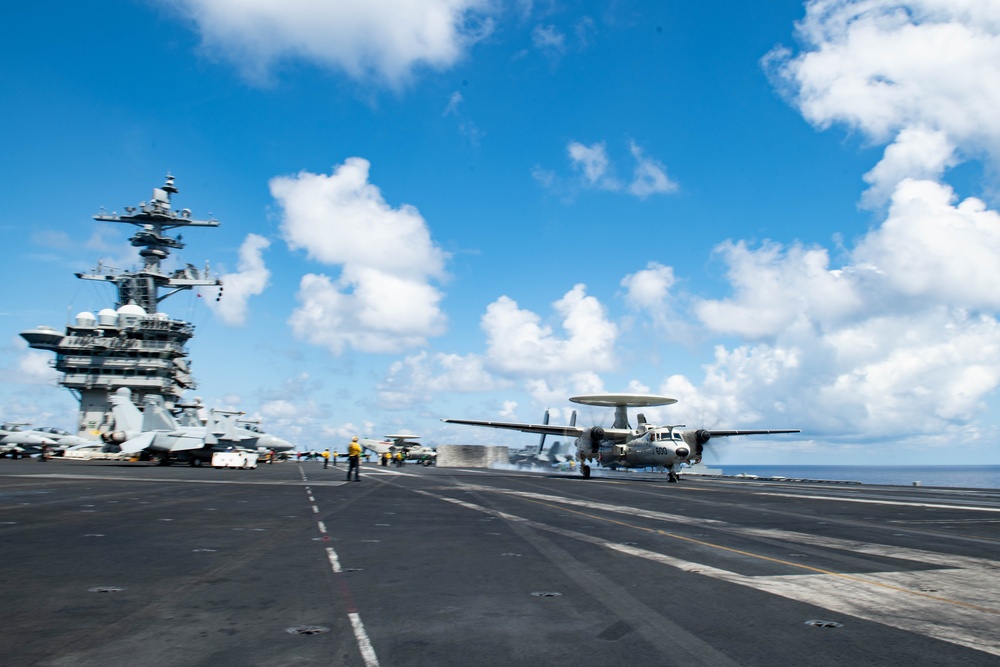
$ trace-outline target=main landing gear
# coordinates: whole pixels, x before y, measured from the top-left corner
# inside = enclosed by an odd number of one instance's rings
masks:
[[[581,465],[581,471],[584,479],[589,479],[591,475],[591,467],[585,463]]]

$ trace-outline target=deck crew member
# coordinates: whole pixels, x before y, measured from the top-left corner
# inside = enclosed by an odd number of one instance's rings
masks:
[[[350,481],[352,470],[354,473],[354,481],[359,481],[360,458],[362,449],[358,442],[358,438],[354,436],[348,448],[348,455],[349,465],[347,473],[347,480]]]

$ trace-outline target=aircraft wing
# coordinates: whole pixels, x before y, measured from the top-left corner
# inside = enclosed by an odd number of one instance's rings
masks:
[[[716,430],[706,429],[706,432],[712,437],[720,437],[746,435],[775,434],[798,433],[802,431],[796,429],[748,430]]]
[[[206,441],[204,437],[185,433],[171,433],[165,449],[168,451],[179,451],[200,449],[206,446]]]
[[[520,431],[530,433],[574,437],[578,437],[591,430],[591,428],[576,426],[544,424],[532,424],[453,419],[442,419],[442,422]],[[603,428],[604,438],[623,442],[631,433],[630,429]]]
[[[574,426],[565,426],[546,424],[538,424],[516,423],[470,420],[451,419],[442,419],[442,422],[520,431],[530,433],[578,437],[587,429]]]

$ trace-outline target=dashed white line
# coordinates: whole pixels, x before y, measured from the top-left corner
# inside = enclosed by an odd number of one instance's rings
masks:
[[[366,667],[380,667],[376,654],[362,622],[359,614],[350,610],[348,614],[358,646]],[[332,547],[326,547],[326,553],[333,573],[340,574],[342,570],[337,553]],[[310,487],[305,487],[310,502],[314,503],[311,507],[314,514],[319,514],[319,509]],[[320,533],[326,537],[327,529],[323,521],[317,519],[317,526]],[[306,479],[305,472],[299,467],[304,482]],[[352,602],[348,608],[354,607]]]
[[[331,546],[326,549],[331,566],[334,573],[339,573],[342,571],[340,566],[339,559],[335,551]]]
[[[358,642],[361,653],[367,667],[378,667],[379,663],[376,655],[358,613],[350,613],[349,615],[357,642]]]

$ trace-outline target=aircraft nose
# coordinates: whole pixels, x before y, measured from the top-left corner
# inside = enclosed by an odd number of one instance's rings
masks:
[[[267,434],[266,434],[257,440],[257,446],[278,451],[288,450],[293,448],[293,446],[290,442],[286,441],[281,438]]]
[[[688,448],[684,447],[678,447],[675,451],[676,456],[679,458],[687,458],[690,452]]]

